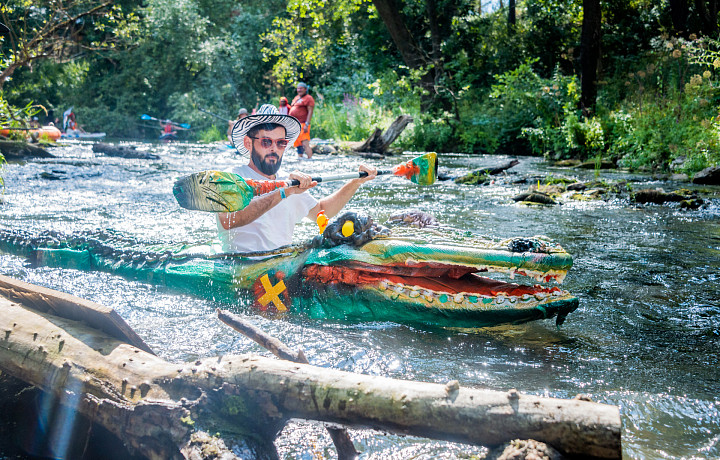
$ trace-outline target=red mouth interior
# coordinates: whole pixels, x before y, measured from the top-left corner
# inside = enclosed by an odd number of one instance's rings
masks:
[[[549,294],[560,289],[556,287],[548,288],[539,285],[528,286],[500,281],[477,275],[475,268],[458,266],[450,266],[439,264],[427,264],[421,267],[391,266],[379,266],[356,263],[351,266],[337,266],[309,265],[303,271],[303,275],[306,280],[324,284],[341,283],[351,285],[376,285],[384,280],[399,284],[451,294],[456,294],[462,292],[494,297],[501,293],[510,296],[520,296],[527,294],[545,293]]]

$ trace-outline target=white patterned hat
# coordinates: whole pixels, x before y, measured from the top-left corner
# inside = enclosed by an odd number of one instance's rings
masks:
[[[237,121],[233,127],[231,135],[231,140],[233,145],[240,154],[245,155],[250,154],[244,145],[244,140],[249,130],[258,125],[266,123],[273,123],[278,124],[284,127],[286,132],[285,137],[289,144],[293,144],[299,136],[301,128],[300,122],[294,117],[287,115],[281,115],[273,104],[263,104],[256,113],[245,117]]]

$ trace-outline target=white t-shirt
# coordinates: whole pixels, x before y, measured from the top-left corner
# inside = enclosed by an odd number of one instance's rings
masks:
[[[274,249],[292,243],[292,237],[295,225],[302,220],[315,205],[319,202],[307,192],[303,193],[290,195],[278,204],[254,221],[244,226],[225,230],[221,224],[218,216],[217,221],[219,236],[223,251],[232,253],[243,252],[265,251]],[[268,179],[256,172],[247,165],[243,165],[228,170],[245,178],[260,180]]]

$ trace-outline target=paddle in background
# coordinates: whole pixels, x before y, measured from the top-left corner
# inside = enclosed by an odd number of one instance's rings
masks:
[[[166,120],[162,120],[145,114],[141,114],[141,119],[146,120],[151,120],[160,122],[164,122]],[[191,127],[189,124],[185,123],[178,123],[170,121],[171,124],[175,126],[179,127],[183,129],[190,129]]]
[[[232,119],[231,118],[227,118],[212,112],[200,107],[198,107],[198,110],[210,115],[221,120],[228,121],[232,121]]]
[[[244,178],[234,173],[209,170],[182,177],[175,182],[173,189],[174,195],[180,206],[187,209],[214,212],[232,212],[245,208],[255,196],[261,195],[282,187],[299,185],[299,181],[261,181]],[[419,185],[430,185],[434,183],[437,177],[437,170],[438,162],[436,153],[430,152],[397,165],[390,170],[379,170],[377,175],[392,175],[404,177]],[[312,181],[323,182],[353,179],[367,176],[367,172],[356,172],[322,177],[313,177]]]

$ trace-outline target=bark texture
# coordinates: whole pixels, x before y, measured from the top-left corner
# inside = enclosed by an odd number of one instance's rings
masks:
[[[198,421],[211,432],[234,433],[257,439],[257,445],[274,452],[272,441],[290,418],[303,419],[492,447],[514,439],[534,439],[549,444],[564,454],[611,458],[621,458],[621,425],[618,407],[577,400],[564,400],[519,394],[515,391],[505,392],[462,388],[456,380],[443,385],[369,376],[249,355],[231,355],[208,358],[182,364],[170,363],[82,323],[32,309],[0,296],[0,369],[55,396],[63,403],[103,426],[132,448],[151,458],[183,458]]]

